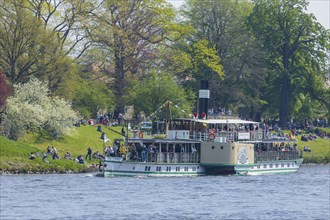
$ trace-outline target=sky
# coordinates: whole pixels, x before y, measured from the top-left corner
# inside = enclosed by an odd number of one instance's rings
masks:
[[[319,23],[323,25],[326,29],[330,29],[330,0],[308,0],[309,2],[308,11],[309,13],[313,13]],[[169,2],[175,6],[175,7],[179,7],[180,5],[184,3],[184,0],[166,0]]]

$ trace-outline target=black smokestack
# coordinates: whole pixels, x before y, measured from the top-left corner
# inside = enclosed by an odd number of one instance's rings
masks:
[[[199,100],[198,117],[200,119],[202,119],[205,114],[205,118],[207,118],[208,108],[208,101],[210,94],[209,89],[208,80],[201,80],[201,84],[199,92]]]

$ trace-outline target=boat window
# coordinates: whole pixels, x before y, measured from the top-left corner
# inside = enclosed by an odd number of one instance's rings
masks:
[[[277,168],[280,166],[277,164],[274,166]]]
[[[192,167],[194,168],[191,170],[196,171],[196,167]]]
[[[149,165],[148,170],[149,171],[150,171],[151,167]]]
[[[273,168],[273,164],[270,164],[270,168]]]
[[[267,168],[267,164],[265,164],[264,163],[263,168]]]
[[[145,171],[149,170],[148,169],[148,166],[145,166]]]
[[[288,162],[287,167],[290,167],[290,164]]]
[[[284,164],[282,162],[281,167],[284,167]]]

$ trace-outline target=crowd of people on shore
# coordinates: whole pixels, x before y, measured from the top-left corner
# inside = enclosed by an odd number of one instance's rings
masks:
[[[42,158],[45,162],[49,163],[48,158],[49,157],[50,157],[54,160],[63,159],[72,160],[76,162],[81,164],[85,164],[85,162],[88,158],[91,161],[92,158],[97,159],[104,159],[104,156],[97,151],[93,153],[92,150],[91,146],[87,148],[87,153],[85,157],[81,154],[76,157],[72,157],[71,153],[68,151],[61,157],[59,157],[59,154],[57,150],[54,146],[50,147],[49,144],[46,150],[47,151],[39,152],[31,152],[29,158],[31,160],[33,160],[39,157],[40,158]]]

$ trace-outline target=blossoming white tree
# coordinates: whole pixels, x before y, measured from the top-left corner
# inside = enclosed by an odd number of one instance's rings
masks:
[[[59,135],[68,135],[72,130],[74,122],[78,122],[79,118],[78,114],[73,110],[68,102],[61,98],[56,96],[52,97],[47,87],[47,84],[35,78],[31,78],[28,83],[15,85],[14,95],[8,98],[5,122],[6,127],[9,134],[9,138],[16,139],[22,135],[30,131],[47,131],[51,133],[53,137],[57,137]]]

